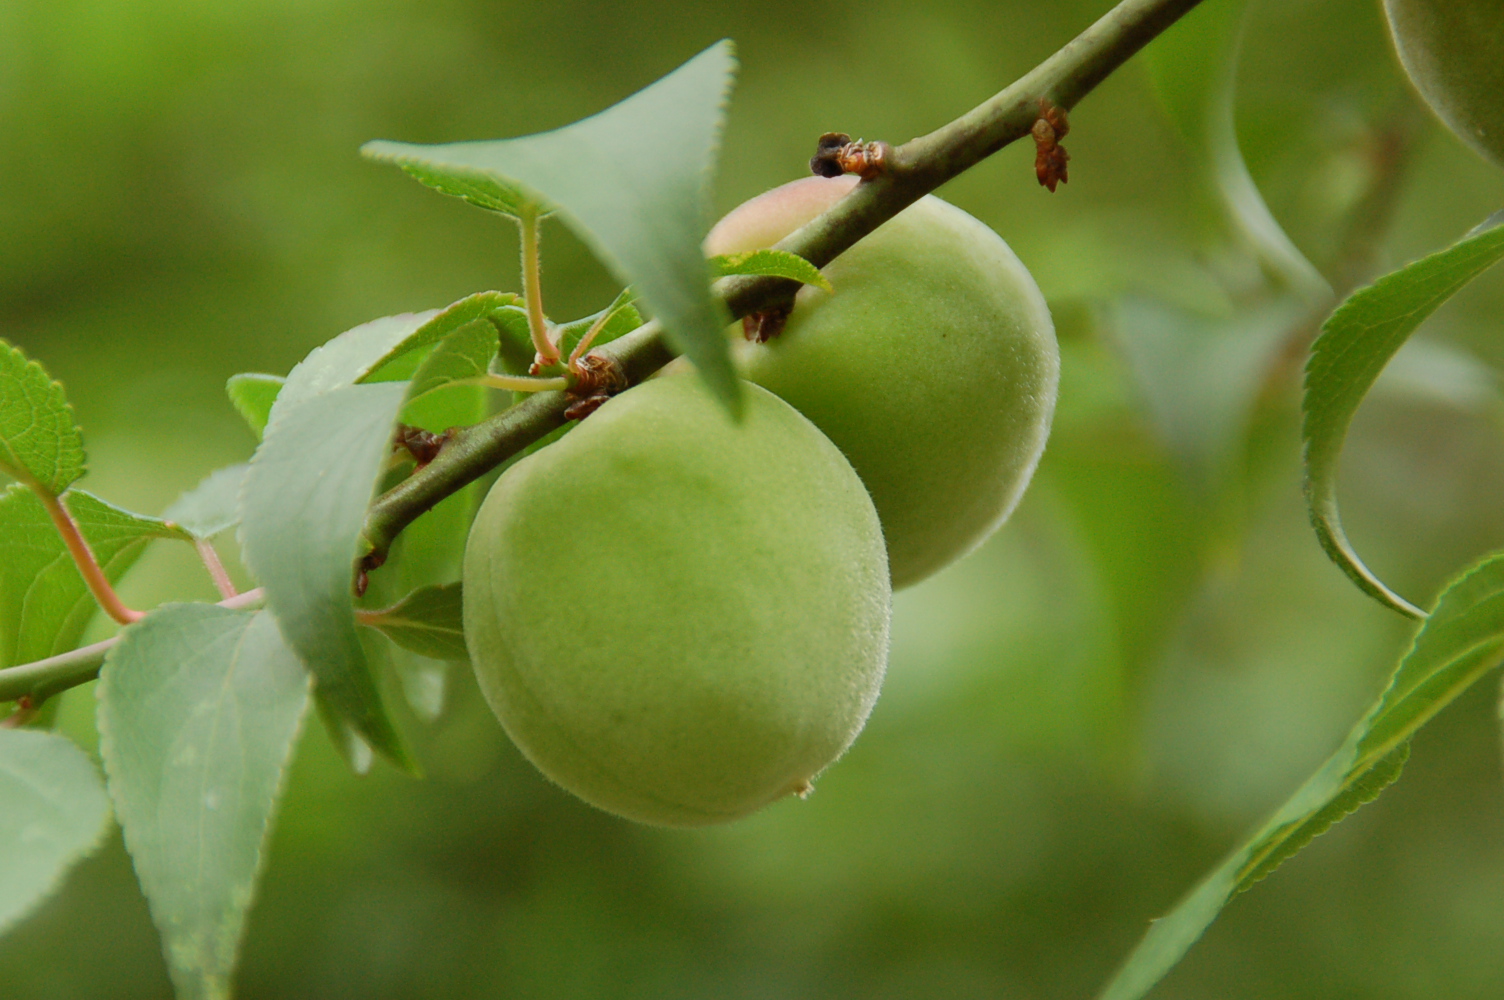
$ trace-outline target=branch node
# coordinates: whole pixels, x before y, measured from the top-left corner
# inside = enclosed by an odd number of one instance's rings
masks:
[[[791,303],[783,303],[748,315],[743,318],[743,331],[745,339],[750,342],[764,343],[778,336],[786,325],[793,307]]]
[[[432,461],[453,436],[454,428],[447,430],[441,434],[436,434],[415,426],[399,424],[394,436],[394,446],[406,450],[420,469]]]
[[[885,173],[893,147],[882,141],[865,142],[860,139],[853,141],[846,133],[825,133],[818,140],[816,154],[810,159],[810,169],[815,175],[832,178],[846,174],[856,174],[866,180]]]
[[[620,363],[614,359],[592,352],[579,360],[568,395],[572,401],[564,413],[565,420],[581,420],[590,415],[611,397],[629,387],[630,382]]]
[[[1046,97],[1040,97],[1039,102],[1039,117],[1032,126],[1031,133],[1036,145],[1036,176],[1040,184],[1054,194],[1058,184],[1068,182],[1068,167],[1069,153],[1058,143],[1069,131],[1069,123],[1065,109],[1055,105]]]

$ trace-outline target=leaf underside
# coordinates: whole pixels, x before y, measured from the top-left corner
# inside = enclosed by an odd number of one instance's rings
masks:
[[[1504,213],[1500,213],[1455,245],[1410,264],[1353,293],[1325,322],[1307,363],[1304,394],[1305,490],[1311,522],[1326,553],[1363,591],[1393,609],[1414,619],[1424,613],[1386,586],[1363,564],[1345,535],[1336,498],[1338,463],[1347,432],[1357,409],[1387,363],[1425,318],[1465,285],[1504,256]]]
[[[701,244],[710,224],[709,184],[724,116],[724,104],[735,64],[730,43],[723,40],[640,92],[596,115],[554,131],[507,140],[425,145],[374,140],[361,148],[366,157],[398,165],[423,182],[484,207],[514,215],[531,208],[555,209],[623,283],[637,288],[678,348],[688,355],[721,398],[735,410],[741,397],[723,331],[728,317],[711,292]]]
[[[275,806],[308,701],[309,676],[267,612],[232,611],[204,603],[164,605],[125,630],[106,658],[97,691],[101,751],[117,816],[157,927],[179,1000],[223,1000],[227,997]]]
[[[65,871],[98,846],[108,828],[109,804],[101,779],[85,753],[65,737],[41,730],[0,728],[0,931],[4,931],[54,890]]]
[[[353,580],[365,513],[391,448],[392,428],[408,386],[402,382],[344,385],[286,404],[291,377],[253,460],[242,495],[241,549],[247,566],[265,588],[267,606],[277,618],[286,639],[316,678],[320,698],[364,739],[401,768],[416,769],[386,709],[355,629]]]

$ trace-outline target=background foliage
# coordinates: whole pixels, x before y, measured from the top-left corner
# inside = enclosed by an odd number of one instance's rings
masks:
[[[1298,305],[1270,291],[1282,271],[1221,205],[1200,108],[1206,46],[1163,44],[1106,83],[1072,115],[1072,181],[1052,198],[1034,185],[1029,148],[1011,147],[941,192],[1001,232],[1039,279],[1060,326],[1064,377],[1056,428],[1032,492],[1008,526],[974,557],[897,598],[889,682],[864,736],[808,802],[785,802],[729,828],[691,833],[640,828],[592,810],[550,786],[515,752],[462,674],[437,725],[405,725],[429,779],[417,783],[384,765],[354,780],[318,725],[305,727],[239,973],[244,996],[1081,997],[1098,988],[1143,930],[1336,747],[1406,645],[1410,626],[1359,593],[1319,551],[1299,496]],[[935,127],[1015,78],[1107,8],[1106,2],[593,5],[329,0],[300,3],[69,0],[0,8],[0,331],[66,383],[91,447],[85,489],[153,514],[212,468],[246,458],[254,443],[221,389],[233,371],[285,371],[316,343],[374,316],[440,306],[479,288],[517,288],[515,230],[357,157],[373,136],[428,143],[523,134],[570,122],[638,89],[723,35],[736,38],[742,65],[716,191],[721,209],[800,173],[821,131],[899,140]],[[1416,738],[1405,780],[1234,904],[1155,996],[1493,997],[1504,974],[1504,808],[1493,685],[1480,685]],[[1504,203],[1504,179],[1417,109],[1370,0],[1255,0],[1236,75],[1236,124],[1251,175],[1296,247],[1339,289],[1448,244]],[[1489,273],[1441,309],[1392,365],[1354,423],[1339,481],[1348,536],[1381,579],[1422,605],[1457,567],[1504,541],[1498,384],[1504,274]],[[11,997],[170,997],[167,970],[118,833],[39,910],[0,940],[0,982]],[[603,308],[616,289],[580,245],[557,224],[544,232],[551,313],[576,316]],[[123,588],[133,606],[213,593],[186,545],[149,550]],[[87,686],[63,697],[62,729],[94,749],[93,693]],[[1228,0],[1210,0],[1176,32],[1211,31]]]

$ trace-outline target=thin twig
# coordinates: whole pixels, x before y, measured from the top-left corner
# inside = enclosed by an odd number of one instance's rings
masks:
[[[143,617],[143,613],[129,608],[122,602],[94,555],[77,522],[59,497],[44,488],[33,487],[33,491],[47,511],[93,597],[107,614],[119,624],[128,624]]]
[[[106,654],[120,640],[118,635],[102,641],[51,657],[0,670],[0,703],[28,699],[34,708],[40,707],[46,699],[64,690],[94,680],[98,675]],[[260,587],[219,602],[218,607],[236,610],[255,608],[263,602],[264,594]]]
[[[194,538],[195,547],[221,596],[226,599],[234,598],[238,593],[212,543],[208,539]]]

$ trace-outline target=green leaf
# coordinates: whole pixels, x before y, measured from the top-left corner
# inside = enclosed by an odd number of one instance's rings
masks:
[[[1501,211],[1451,247],[1414,262],[1351,294],[1325,322],[1307,363],[1304,394],[1305,492],[1312,524],[1326,553],[1363,591],[1398,612],[1417,619],[1424,614],[1377,579],[1357,555],[1343,532],[1336,496],[1338,462],[1349,426],[1360,404],[1387,363],[1425,318],[1465,285],[1504,256],[1504,215]]]
[[[1232,853],[1164,918],[1158,919],[1101,996],[1102,1000],[1139,1000],[1181,959],[1236,893],[1245,890],[1354,809],[1373,798],[1399,775],[1413,734],[1504,658],[1504,553],[1494,553],[1456,579],[1443,591],[1433,612],[1424,621],[1382,695],[1336,753],[1244,844]]]
[[[498,309],[520,303],[520,297],[511,293],[488,291],[473,294],[440,310],[403,340],[395,344],[383,356],[367,366],[369,370],[350,381],[387,381],[409,379],[423,357],[423,351],[473,322],[485,319]]]
[[[0,340],[0,471],[18,480],[39,486],[56,497],[84,473],[84,456],[81,434],[61,385],[53,381],[38,362],[28,360],[24,353],[4,340]]]
[[[642,316],[632,304],[636,293],[630,287],[623,290],[607,308],[590,316],[560,326],[559,341],[561,355],[567,358],[594,324],[604,316],[605,321],[592,342],[591,349],[597,348],[633,331],[643,324]]]
[[[1283,283],[1306,299],[1319,300],[1332,294],[1326,281],[1289,238],[1267,206],[1246,165],[1238,143],[1234,117],[1237,72],[1247,0],[1228,0],[1201,5],[1148,46],[1142,57],[1162,106],[1186,139],[1207,188],[1214,194],[1233,226],[1263,262]]]
[[[181,496],[163,513],[164,522],[178,525],[196,538],[207,539],[239,523],[239,498],[249,467],[247,463],[238,463],[212,472],[195,487]]]
[[[74,648],[88,623],[98,609],[40,500],[26,488],[14,484],[0,495],[0,666],[10,666],[51,656]],[[62,497],[108,578],[115,583],[136,560],[150,541],[158,538],[190,540],[190,534],[163,521],[127,512],[80,490],[68,490]]]
[[[37,730],[0,728],[0,932],[10,926],[54,890],[69,867],[96,848],[108,829],[109,804],[100,776],[86,754],[69,740],[57,734]]]
[[[409,379],[421,361],[423,351],[472,321],[484,318],[500,306],[517,301],[517,296],[498,292],[481,292],[458,301],[443,309],[384,317],[347,330],[309,353],[289,374],[272,411],[272,421],[284,409],[332,389],[365,381],[397,381]]]
[[[267,605],[276,617],[286,639],[315,676],[320,693],[334,711],[379,752],[407,771],[416,769],[386,709],[355,630],[353,585],[365,512],[391,448],[393,422],[406,392],[405,382],[341,386],[283,407],[287,392],[252,461],[242,496],[241,548],[246,565],[265,588]]]
[[[499,338],[498,366],[506,373],[518,375],[527,375],[536,355],[532,341],[526,310],[520,306],[506,306],[495,311],[489,319],[497,329]]]
[[[308,701],[309,676],[267,612],[233,611],[206,604],[168,604],[127,628],[106,657],[97,691],[100,746],[115,810],[160,936],[179,1000],[228,999],[248,907],[251,903],[275,806]]]
[[[724,328],[729,320],[711,292],[700,245],[710,225],[709,181],[723,120],[723,105],[734,67],[732,46],[723,40],[657,82],[599,114],[551,132],[512,139],[427,146],[384,141],[367,142],[361,152],[373,159],[394,163],[448,192],[480,190],[496,203],[487,206],[516,215],[518,193],[553,208],[623,283],[637,287],[673,342],[688,355],[722,399],[735,410],[740,398]]]
[[[231,376],[226,385],[226,391],[234,407],[247,422],[259,440],[263,433],[278,395],[286,379],[280,376],[258,373],[243,373]]]
[[[732,254],[712,256],[710,260],[712,273],[717,277],[740,276],[772,276],[790,279],[814,286],[828,292],[834,292],[833,288],[822,272],[806,259],[787,251],[769,248]]]
[[[456,381],[486,375],[497,352],[498,336],[496,328],[484,319],[469,323],[449,335],[430,352],[413,375],[401,417],[401,421],[439,434],[452,427],[470,425],[484,418],[486,410],[485,389],[477,385],[451,385]]]
[[[432,659],[456,661],[468,659],[463,630],[461,583],[427,587],[413,592],[391,607],[361,615],[361,623],[378,630],[401,647]]]
[[[1144,396],[1155,431],[1172,452],[1208,486],[1227,473],[1243,439],[1258,394],[1277,352],[1306,311],[1299,302],[1288,298],[1244,310],[1231,317],[1214,318],[1182,310],[1160,302],[1129,297],[1118,301],[1113,336]]]

